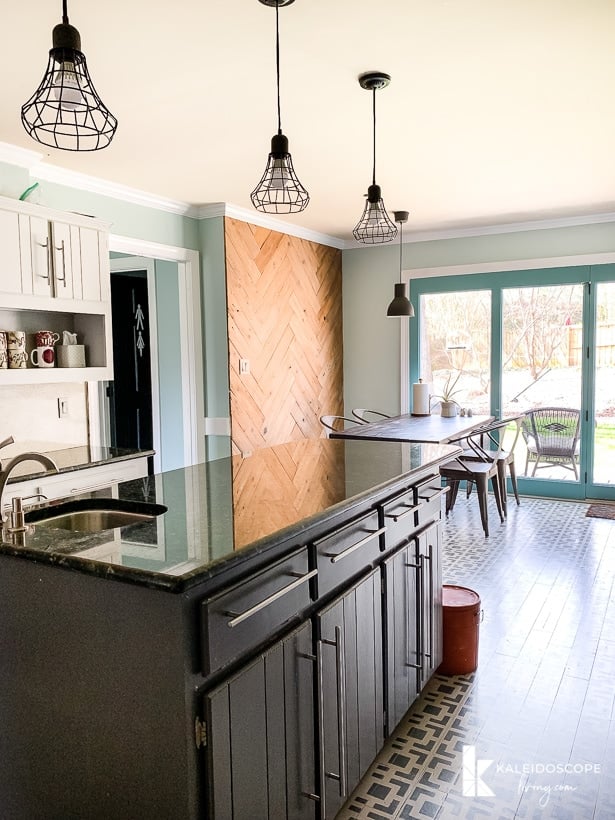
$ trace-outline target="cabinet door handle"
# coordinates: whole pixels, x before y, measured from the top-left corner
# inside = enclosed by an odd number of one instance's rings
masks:
[[[234,628],[280,598],[306,582],[311,578],[318,574],[317,568],[298,577],[292,582],[253,606],[241,613],[229,611],[224,613],[232,618],[226,625],[230,628]]]
[[[420,622],[419,613],[421,605],[420,600],[415,605],[415,628],[417,636],[416,651],[417,658],[421,658],[420,630],[418,626]],[[420,572],[421,566],[420,561],[416,563],[412,563],[406,562],[405,565],[407,568],[415,570],[417,581],[416,588],[420,589]],[[422,669],[422,660],[420,664],[416,662],[413,663],[408,660],[405,664],[406,667],[418,670]],[[407,619],[408,639],[410,632],[410,625],[409,623],[410,613],[408,610]]]
[[[39,246],[46,249],[46,258],[47,274],[35,274],[40,278],[42,278],[49,282],[50,282],[50,269],[51,271],[50,262],[50,248],[49,243],[47,238],[44,242],[36,242]]]
[[[338,729],[340,784],[340,796],[345,797],[347,792],[346,777],[346,741],[345,720],[346,700],[345,677],[345,660],[343,638],[343,634],[340,627],[336,625],[335,630],[336,656],[337,688],[338,694]]]
[[[56,246],[56,250],[61,252],[62,256],[62,277],[56,275],[56,281],[63,282],[63,286],[66,287],[66,269],[65,246],[65,240],[61,240],[60,247]]]
[[[396,523],[403,518],[408,515],[418,510],[423,505],[421,503],[410,505],[406,504],[402,505],[408,508],[403,512],[398,514],[394,513],[387,513],[384,517],[392,519]]]
[[[321,818],[326,817],[325,796],[326,792],[325,783],[325,778],[333,779],[339,783],[339,795],[345,798],[347,791],[346,764],[346,726],[345,722],[346,700],[345,675],[345,658],[343,636],[341,627],[335,626],[335,641],[323,638],[317,642],[317,657],[319,698],[320,743],[321,789],[322,793],[321,810]],[[324,725],[324,694],[322,648],[324,644],[335,646],[336,666],[336,682],[338,733],[338,761],[339,773],[330,772],[326,771],[325,760]]]
[[[326,799],[325,776],[325,751],[324,728],[324,692],[323,669],[323,645],[321,640],[317,640],[316,649],[317,679],[318,691],[318,712],[319,758],[321,799],[320,804],[320,820],[326,820]]]
[[[356,550],[360,548],[375,538],[386,532],[387,527],[385,526],[375,531],[371,532],[365,537],[358,542],[352,545],[341,552],[336,554],[334,553],[323,553],[324,557],[329,557],[332,563],[336,563],[349,555]]]

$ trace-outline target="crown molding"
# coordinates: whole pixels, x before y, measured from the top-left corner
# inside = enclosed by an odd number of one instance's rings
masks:
[[[109,197],[140,206],[197,219],[205,219],[224,216],[342,250],[379,248],[383,245],[365,245],[352,239],[344,239],[308,229],[261,212],[222,202],[195,205],[170,199],[124,185],[59,167],[46,163],[44,154],[0,141],[0,162],[27,168],[33,178]],[[548,218],[496,224],[417,231],[406,229],[403,239],[404,244],[452,239],[467,238],[528,231],[556,229],[615,222],[615,212]]]
[[[41,161],[44,155],[42,153],[27,149],[22,148],[8,143],[0,142],[0,162],[10,164],[29,169]]]
[[[32,176],[38,179],[117,199],[130,203],[183,216],[195,216],[196,209],[187,203],[164,198],[151,193],[99,178],[40,162],[30,169]]]
[[[521,222],[496,224],[470,227],[463,227],[447,229],[439,229],[413,232],[407,229],[404,233],[403,244],[409,244],[448,239],[465,238],[540,230],[557,229],[615,222],[615,212],[600,213],[576,216],[529,220]],[[363,248],[369,247],[373,248],[382,247],[382,245],[367,246],[353,240],[348,240],[343,249]]]
[[[252,224],[319,244],[342,250],[346,247],[346,240],[318,232],[252,209],[248,209],[229,203],[218,202],[203,205],[199,208],[198,219],[205,219],[222,216],[227,216],[236,220]]]

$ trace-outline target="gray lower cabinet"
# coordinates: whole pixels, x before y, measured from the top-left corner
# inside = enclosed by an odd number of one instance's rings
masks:
[[[440,528],[438,523],[433,523],[426,530],[410,539],[409,543],[383,562],[385,597],[385,663],[387,671],[386,706],[386,735],[392,732],[442,661],[442,578],[440,556]]]
[[[441,535],[439,526],[434,523],[416,538],[416,556],[418,567],[418,580],[419,604],[418,619],[419,641],[419,692],[423,688],[442,661],[442,577],[440,541]]]
[[[317,638],[317,692],[319,720],[320,774],[321,790],[320,819],[333,818],[381,748],[384,741],[383,710],[382,617],[380,569],[376,569],[319,613],[316,618]]]
[[[393,731],[419,693],[419,678],[417,671],[420,665],[420,646],[418,620],[418,584],[417,539],[412,539],[409,544],[385,560],[383,567],[386,608],[385,612],[386,624],[386,654],[385,659],[387,672],[386,727],[387,736]]]
[[[314,820],[316,781],[314,709],[313,687],[314,665],[311,622],[307,622],[268,650],[257,659],[204,697],[204,712],[207,717],[207,772],[209,817],[219,820],[235,820],[287,818],[291,820]]]

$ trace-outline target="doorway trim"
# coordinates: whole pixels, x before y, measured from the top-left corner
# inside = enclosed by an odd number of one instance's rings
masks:
[[[178,281],[180,312],[180,344],[182,368],[181,372],[183,416],[182,420],[183,442],[183,458],[185,467],[205,461],[204,408],[204,390],[200,279],[199,253],[193,250],[112,234],[109,238],[109,251],[122,253],[147,259],[176,262],[178,267]],[[89,382],[88,387],[88,398],[90,414],[90,444],[101,446],[104,434],[101,404],[96,383]]]
[[[155,262],[152,258],[136,257],[125,257],[110,260],[111,273],[130,271],[145,271],[147,276],[150,358],[152,410],[152,427],[153,445],[155,452],[153,461],[154,465],[154,473],[162,472],[159,377],[158,344],[156,294]],[[105,418],[104,435],[109,436],[108,418]],[[104,417],[108,415],[104,406]]]

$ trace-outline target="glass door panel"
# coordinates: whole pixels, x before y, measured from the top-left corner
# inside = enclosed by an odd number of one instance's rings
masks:
[[[491,291],[485,290],[448,293],[434,293],[421,295],[420,356],[420,376],[424,382],[430,383],[432,396],[440,398],[448,392],[460,408],[471,408],[474,414],[490,414]]]
[[[596,286],[594,374],[594,408],[595,422],[593,432],[593,462],[591,474],[593,484],[610,485],[615,484],[615,337],[615,282],[599,282]]]
[[[515,450],[518,476],[536,479],[579,481],[580,429],[582,394],[582,376],[583,284],[537,287],[507,288],[502,291],[502,415],[525,413],[523,435],[519,437]]]

